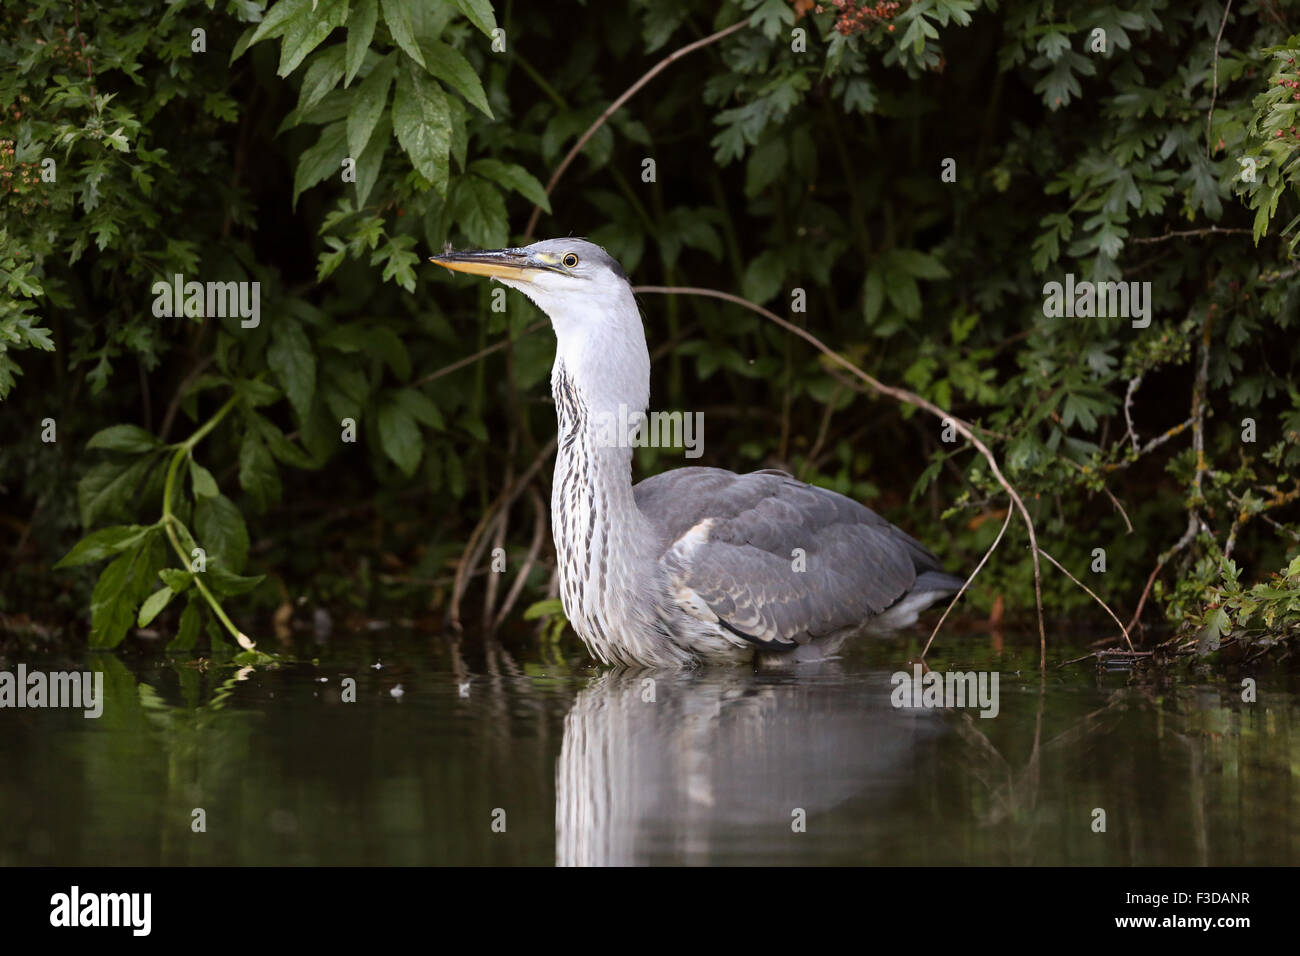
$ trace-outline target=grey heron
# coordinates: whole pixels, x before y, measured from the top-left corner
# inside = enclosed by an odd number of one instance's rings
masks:
[[[796,661],[828,655],[852,632],[906,627],[932,602],[961,588],[962,580],[944,573],[930,550],[862,504],[774,469],[741,475],[713,467],[681,467],[632,484],[630,442],[609,440],[608,420],[648,409],[650,362],[641,316],[629,282],[620,265],[597,245],[573,238],[544,240],[522,248],[444,253],[429,260],[454,271],[489,277],[525,294],[549,317],[558,342],[551,380],[559,424],[551,509],[560,596],[569,621],[591,653],[605,663],[658,666],[746,660],[775,653]]]

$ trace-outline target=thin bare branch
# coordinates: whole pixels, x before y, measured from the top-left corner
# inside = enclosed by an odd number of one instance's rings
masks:
[[[86,52],[85,35],[81,27],[79,19],[79,0],[74,1],[74,21],[78,34],[82,57],[86,65],[90,89],[92,105],[97,116],[100,112],[93,76],[93,72],[90,59]]]
[[[540,495],[534,486],[530,485],[525,488],[533,508],[534,514],[533,537],[527,555],[498,612],[494,624],[494,630],[500,628],[513,608],[523,590],[529,575],[537,561],[544,543],[547,524],[547,510]]]
[[[644,74],[607,107],[579,138],[557,167],[544,189],[549,196],[564,173],[596,131],[637,92],[670,64],[696,50],[716,42],[749,25],[747,19],[680,48],[667,56]],[[533,235],[541,212],[541,206],[534,205],[524,233],[524,243],[528,242]]]
[[[935,626],[921,654],[923,661],[933,641],[949,614],[958,602],[987,562],[1000,543],[1016,511],[1008,504],[1006,518],[1001,529],[982,559],[954,597]]]
[[[1144,376],[1139,374],[1128,382],[1123,408],[1126,424],[1126,436],[1129,440],[1133,451],[1140,454],[1140,448],[1138,439],[1134,426],[1131,412],[1133,399],[1137,390],[1141,385]]]
[[[1232,4],[1232,0],[1227,0],[1223,16],[1215,42],[1213,60],[1213,79],[1212,94],[1207,115],[1206,142],[1206,154],[1208,159],[1213,153],[1212,129],[1212,121],[1217,97],[1219,50],[1223,34]]]
[[[208,355],[199,360],[177,387],[165,412],[160,429],[159,436],[165,442],[168,437],[180,404],[191,386],[214,360],[214,356]]]
[[[1120,628],[1131,652],[1134,650],[1128,630],[1109,605],[1079,580],[1068,570],[1058,562],[1047,552],[1040,549],[1040,553],[1063,573],[1073,582],[1092,597],[1112,618]]]
[[[1229,234],[1251,235],[1251,230],[1243,228],[1227,228],[1215,226],[1194,230],[1171,231],[1158,236],[1129,238],[1127,242],[1138,245],[1159,243],[1179,238],[1187,238]]]
[[[515,339],[507,338],[426,375],[414,381],[411,386],[419,386],[435,380],[471,364],[488,355],[509,347]],[[520,333],[519,337],[525,336],[546,326],[548,322],[544,320],[533,324]]]
[[[486,536],[495,526],[501,509],[509,509],[557,446],[557,437],[553,436],[541,450],[528,469],[499,495],[497,499],[488,507],[475,528],[457,564],[456,575],[449,607],[448,620],[452,628],[458,631],[462,628],[460,620],[460,603],[467,588],[473,568],[477,563],[486,544]]]

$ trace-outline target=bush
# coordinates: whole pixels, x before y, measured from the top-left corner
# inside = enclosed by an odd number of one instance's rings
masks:
[[[1295,12],[1276,2],[1092,4],[744,0],[564,5],[415,4],[367,0],[41,3],[4,10],[1,83],[0,384],[7,438],[0,460],[14,560],[2,606],[49,620],[89,610],[91,644],[110,647],[161,612],[179,613],[178,642],[220,632],[220,598],[244,615],[300,593],[320,603],[412,604],[441,614],[471,578],[462,552],[499,534],[516,569],[532,544],[526,494],[499,531],[494,502],[543,452],[555,425],[539,400],[554,344],[520,296],[493,312],[488,290],[419,267],[442,246],[506,246],[540,205],[539,234],[587,235],[614,254],[638,283],[735,291],[800,323],[879,379],[906,387],[975,425],[1034,514],[1040,546],[1117,608],[1151,607],[1202,644],[1286,640],[1300,627],[1296,510],[1300,433],[1296,335],[1300,77]],[[863,394],[813,350],[753,313],[708,298],[644,297],[651,347],[670,345],[653,372],[656,407],[701,409],[715,421],[709,463],[742,469],[775,464],[870,503],[936,544],[951,567],[972,567],[994,538],[1009,502],[984,460],[930,419]],[[1016,524],[969,597],[976,609],[1033,610],[1032,561]],[[541,182],[605,108],[663,55],[748,17],[748,25],[671,64],[594,133],[549,200]],[[1051,304],[1049,284],[1150,282],[1139,321]],[[1052,616],[1103,613],[1065,578],[1046,568],[1044,599]],[[214,307],[209,284],[258,282],[259,316]],[[107,564],[99,575],[47,573],[68,549],[63,565]],[[540,564],[529,571],[528,593],[541,598],[549,575]],[[672,464],[670,454],[644,452],[641,473]],[[206,573],[191,571],[201,541]]]

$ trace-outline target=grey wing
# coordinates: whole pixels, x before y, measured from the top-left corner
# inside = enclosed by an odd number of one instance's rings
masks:
[[[721,469],[689,467],[669,471],[641,482],[633,489],[637,505],[660,534],[660,561],[683,607],[708,621],[713,616],[727,628],[763,646],[789,646],[857,626],[882,613],[914,589],[920,575],[927,590],[955,591],[961,580],[943,574],[933,553],[866,507],[832,491],[805,484],[783,472],[768,470],[741,476]]]

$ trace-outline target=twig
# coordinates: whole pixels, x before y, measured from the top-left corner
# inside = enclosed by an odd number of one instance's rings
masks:
[[[1138,245],[1159,243],[1177,238],[1201,237],[1214,234],[1239,234],[1250,235],[1252,230],[1243,228],[1228,228],[1212,226],[1203,229],[1166,232],[1159,236],[1130,238],[1127,242]]]
[[[1219,48],[1231,7],[1232,0],[1227,0],[1224,13],[1214,47],[1213,66],[1213,81],[1212,94],[1207,117],[1206,148],[1207,160],[1212,154],[1212,122],[1217,94]]]
[[[923,661],[933,641],[947,617],[982,569],[998,546],[1006,531],[1015,512],[1012,507],[1008,504],[1006,518],[1002,527],[995,539],[979,563],[954,597],[935,626],[920,656]]]
[[[1165,565],[1165,559],[1161,558],[1149,576],[1139,601],[1135,612],[1127,627],[1130,631],[1136,627],[1139,621],[1149,594],[1157,577]]]
[[[1125,522],[1129,534],[1134,533],[1134,528],[1124,507],[1118,499],[1102,481],[1101,491],[1108,497]],[[1058,453],[1057,457],[1071,467],[1080,472],[1086,474],[1087,470],[1084,466]]]
[[[716,42],[749,25],[750,20],[746,19],[711,35],[682,47],[670,54],[645,73],[611,104],[601,114],[579,138],[557,167],[544,189],[549,196],[563,174],[589,140],[601,126],[641,88],[670,64],[696,50]],[[541,206],[534,205],[524,233],[524,243],[528,242],[533,234],[541,212]]]
[[[1149,442],[1140,450],[1139,455],[1144,456],[1177,435],[1180,434],[1193,424],[1193,420],[1190,418],[1183,422],[1169,429]]]
[[[801,471],[799,478],[803,479],[806,472],[821,452],[828,436],[831,419],[833,415],[836,402],[840,395],[838,387],[830,396],[824,407],[820,425],[814,443],[807,456],[805,466]]]
[[[526,490],[534,510],[534,521],[533,538],[526,557],[509,590],[495,619],[493,630],[499,629],[513,608],[526,584],[528,576],[536,563],[545,539],[545,532],[547,524],[547,511],[540,495],[534,486],[529,485]]]
[[[1142,658],[1154,656],[1155,651],[1128,651],[1104,649],[1099,649],[1078,657],[1065,661],[1058,665],[1058,669],[1089,659],[1099,660],[1105,657],[1121,656],[1125,658]]]
[[[451,627],[458,631],[462,629],[459,612],[460,602],[468,586],[469,572],[476,563],[486,542],[484,536],[493,527],[500,509],[509,509],[518,496],[537,473],[542,465],[557,446],[557,437],[553,436],[543,448],[533,462],[514,483],[503,491],[482,516],[458,562],[454,585],[449,607],[448,618]]]
[[[1293,539],[1300,540],[1299,536],[1267,516],[1264,512],[1270,509],[1285,506],[1300,496],[1300,485],[1288,492],[1282,492],[1274,486],[1258,489],[1272,496],[1269,500],[1265,501],[1258,512],[1249,513],[1245,510],[1246,505],[1242,498],[1228,491],[1227,495],[1238,507],[1238,512],[1231,527],[1227,541],[1223,549],[1224,557],[1230,557],[1234,548],[1238,533],[1252,518],[1259,517],[1272,524],[1278,531],[1288,533]]]
[[[167,439],[180,403],[186,395],[189,388],[214,360],[213,356],[209,355],[202,358],[186,376],[177,387],[164,415],[159,434],[164,443]]]
[[[1144,379],[1144,374],[1139,374],[1128,382],[1123,408],[1126,424],[1126,436],[1130,441],[1133,452],[1140,454],[1139,443],[1134,427],[1131,412],[1133,397]]]
[[[1200,346],[1200,363],[1194,385],[1191,415],[1193,434],[1193,447],[1195,458],[1193,516],[1199,518],[1199,506],[1203,499],[1203,478],[1208,467],[1204,456],[1204,424],[1205,410],[1208,388],[1208,369],[1212,323],[1212,313],[1207,310],[1206,316],[1203,322]]]
[[[1040,640],[1040,670],[1046,667],[1046,642],[1042,600],[1041,575],[1036,534],[1033,521],[1019,494],[1003,474],[992,452],[975,433],[972,426],[917,394],[902,388],[886,385],[828,347],[815,336],[772,312],[739,296],[717,290],[696,287],[656,286],[638,286],[633,288],[634,293],[677,294],[698,295],[715,298],[745,307],[763,316],[789,332],[802,338],[827,357],[869,385],[877,392],[904,404],[919,408],[944,421],[950,422],[955,430],[974,446],[985,459],[994,477],[1012,499],[1025,524],[1030,542],[1035,581],[1036,607]]]
[[[1193,430],[1193,446],[1195,455],[1194,494],[1188,516],[1188,525],[1180,539],[1168,550],[1160,555],[1157,564],[1148,579],[1129,627],[1134,627],[1138,622],[1149,594],[1160,571],[1175,555],[1194,541],[1198,529],[1203,526],[1198,509],[1203,500],[1202,489],[1203,476],[1208,469],[1204,457],[1204,426],[1205,398],[1208,387],[1208,360],[1212,321],[1208,310],[1202,325],[1200,348],[1200,360],[1193,388],[1191,415],[1189,421],[1175,427],[1148,445],[1148,450],[1173,435],[1184,430],[1189,423]]]
[[[507,338],[439,369],[414,381],[412,387],[423,385],[467,366],[488,355],[506,348],[516,340]],[[544,320],[533,324],[522,331],[518,337],[525,336],[546,326],[548,322]]]
[[[502,509],[498,506],[507,492],[503,492],[486,511],[475,528],[457,564],[453,585],[453,592],[449,603],[448,620],[451,628],[458,633],[463,630],[460,612],[461,599],[468,587],[469,580],[473,575],[473,569],[477,564],[489,540],[489,533],[494,530],[501,519]]]
[[[90,59],[86,53],[85,38],[79,20],[79,0],[74,1],[74,21],[77,29],[82,55],[86,65],[92,99],[92,103],[96,116],[100,115],[99,107],[93,78],[93,74]]]
[[[485,633],[490,634],[494,631],[494,608],[501,575],[492,573],[487,576],[483,602],[482,625]],[[501,509],[501,518],[497,521],[492,542],[492,560],[495,560],[495,555],[498,549],[504,550],[504,545],[509,527],[510,507]],[[504,487],[509,488],[513,485],[514,462],[517,443],[517,432],[512,429],[506,451],[505,471],[503,483]]]
[[[1050,562],[1065,574],[1068,578],[1092,597],[1097,603],[1103,607],[1121,629],[1130,651],[1134,650],[1128,630],[1107,603],[1105,602],[1089,588],[1080,581],[1068,570],[1045,551],[1039,549],[1041,554]]]
[[[1248,517],[1258,517],[1271,525],[1279,532],[1290,536],[1293,540],[1300,541],[1300,534],[1273,519],[1266,514],[1265,510],[1283,505],[1300,496],[1300,487],[1284,494],[1273,489],[1272,493],[1278,496],[1273,500],[1265,503],[1262,510]],[[1245,506],[1244,499],[1227,490],[1228,497],[1240,508]]]
[[[1269,285],[1290,278],[1300,273],[1300,265],[1296,265],[1288,269],[1270,273],[1261,272],[1257,280],[1259,284]]]

